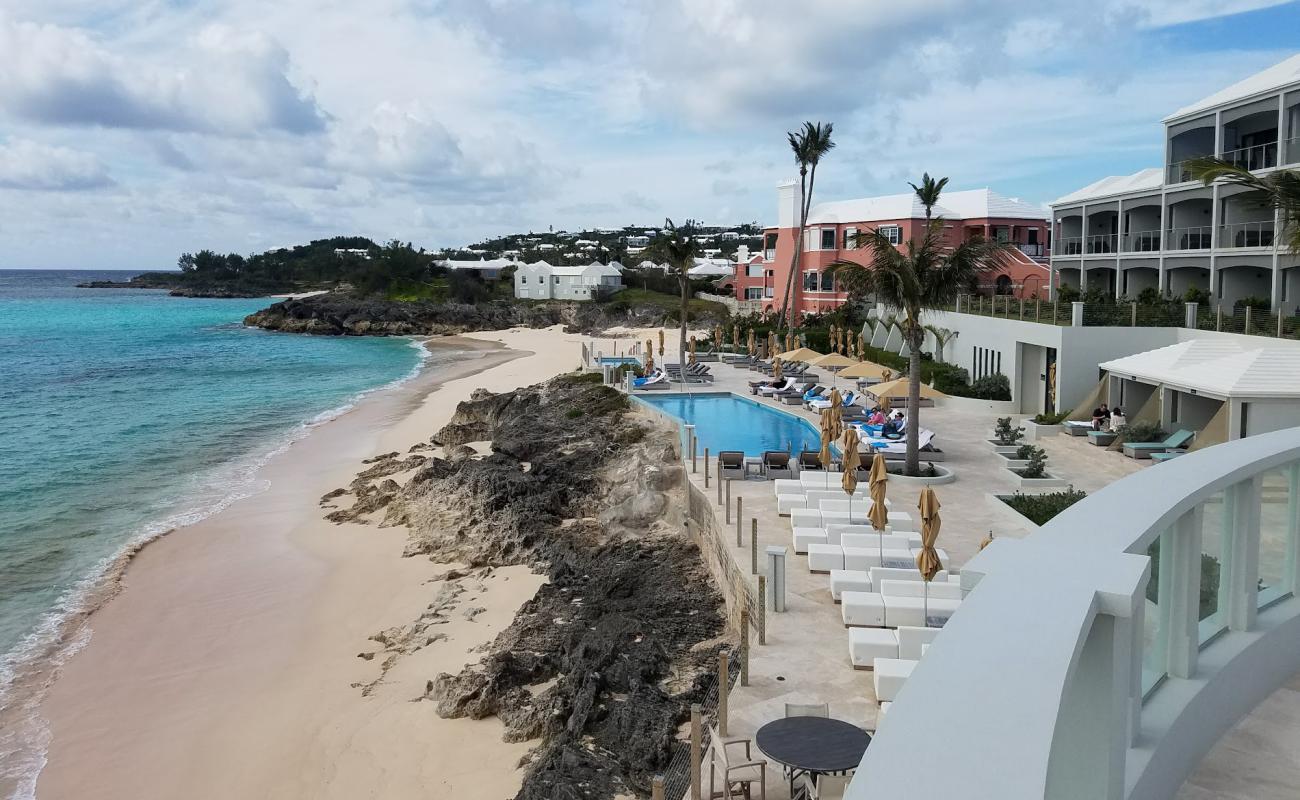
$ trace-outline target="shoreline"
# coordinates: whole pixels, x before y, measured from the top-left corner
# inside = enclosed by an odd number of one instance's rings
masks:
[[[365,458],[427,440],[477,384],[508,389],[572,369],[577,348],[560,346],[541,356],[523,347],[583,340],[554,330],[489,332],[431,341],[430,348],[479,353],[437,370],[425,369],[402,385],[370,394],[340,416],[319,425],[258,470],[270,489],[235,502],[202,522],[169,533],[133,554],[112,595],[82,624],[94,632],[88,644],[62,667],[38,711],[49,723],[49,751],[37,784],[40,797],[139,796],[356,796],[367,788],[341,785],[382,773],[389,792],[402,791],[402,779],[416,792],[446,783],[446,777],[413,763],[409,775],[397,775],[393,764],[355,763],[345,769],[337,760],[351,753],[355,740],[326,759],[312,753],[314,741],[342,716],[361,723],[380,706],[408,726],[457,730],[450,740],[473,743],[473,752],[501,748],[502,763],[514,764],[528,745],[503,743],[498,721],[443,721],[426,709],[400,714],[418,692],[402,686],[404,676],[385,675],[382,690],[364,696],[356,689],[380,667],[360,657],[370,636],[427,604],[430,584],[445,567],[422,559],[402,559],[406,530],[325,523],[318,501],[323,492],[348,483]],[[538,577],[504,570],[472,588],[476,605],[490,608],[471,622],[454,623],[460,653],[490,641],[538,586]],[[265,719],[267,705],[301,703],[296,712],[323,704],[292,689],[306,677],[324,680],[331,695],[322,726],[286,730]],[[383,745],[366,753],[378,762],[402,754],[420,739],[396,724]],[[283,751],[271,762],[233,776],[220,766],[270,758],[247,752],[255,728],[268,737],[259,747]],[[301,661],[301,652],[331,652],[333,662],[319,667]],[[193,625],[215,626],[213,634],[196,637]],[[249,528],[280,528],[258,537]],[[451,660],[444,669],[457,672],[464,664]],[[479,774],[467,786],[486,788]],[[324,608],[333,608],[334,618],[319,619]],[[519,782],[512,770],[504,770],[507,781]],[[299,612],[317,617],[304,624]]]

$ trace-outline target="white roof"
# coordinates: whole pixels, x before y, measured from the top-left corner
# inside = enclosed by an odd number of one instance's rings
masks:
[[[594,262],[588,265],[568,266],[559,266],[551,268],[551,274],[557,276],[601,276],[616,277],[622,274],[616,269],[598,262]]]
[[[824,203],[814,205],[809,215],[809,224],[848,223],[923,218],[926,211],[914,193],[899,194]],[[1048,219],[1044,208],[1001,195],[988,188],[971,190],[944,192],[933,210],[933,215],[953,219],[998,218]]]
[[[442,266],[454,270],[464,270],[468,269],[485,270],[502,269],[518,262],[511,259],[503,258],[494,259],[464,260],[443,260],[439,262]]]
[[[1158,168],[1147,168],[1131,175],[1123,176],[1111,176],[1095,182],[1081,189],[1063,196],[1052,202],[1052,206],[1071,204],[1086,200],[1133,192],[1159,189],[1163,184],[1163,171]]]
[[[1116,375],[1129,376],[1147,383],[1159,383],[1221,397],[1249,397],[1300,398],[1300,347],[1239,341],[1235,338],[1216,337],[1192,340],[1101,363],[1099,367]]]
[[[1236,101],[1248,99],[1257,95],[1274,91],[1290,85],[1300,83],[1300,53],[1277,64],[1191,104],[1179,109],[1162,121],[1167,122],[1195,114]]]
[[[733,275],[735,271],[735,263],[727,259],[704,259],[696,258],[696,265],[688,269],[688,275],[698,277]]]

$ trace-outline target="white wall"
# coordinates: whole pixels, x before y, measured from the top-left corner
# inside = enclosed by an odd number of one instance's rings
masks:
[[[1242,402],[1246,419],[1246,435],[1253,435],[1272,432],[1291,427],[1300,426],[1300,402],[1272,400],[1253,400]]]

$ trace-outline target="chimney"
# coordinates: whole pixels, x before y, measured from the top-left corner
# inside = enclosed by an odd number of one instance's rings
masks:
[[[791,180],[787,180],[778,184],[778,200],[777,227],[783,229],[794,228],[798,225],[799,211],[798,182]]]
[[[738,247],[736,254],[736,263],[742,265],[747,264],[750,256],[748,246],[743,244]]]

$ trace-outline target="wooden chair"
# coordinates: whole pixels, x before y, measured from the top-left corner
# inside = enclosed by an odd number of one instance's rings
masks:
[[[766,761],[761,759],[756,760],[751,756],[751,740],[731,737],[723,738],[715,728],[710,730],[711,749],[709,782],[710,798],[723,798],[727,800],[742,797],[746,800],[753,800],[752,785],[758,782],[760,790],[757,800],[765,800]],[[717,774],[720,770],[722,777],[721,790],[715,789]],[[732,752],[743,747],[743,756]]]

